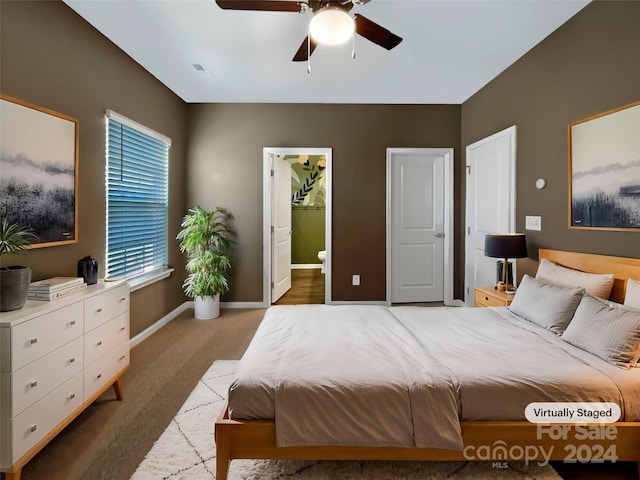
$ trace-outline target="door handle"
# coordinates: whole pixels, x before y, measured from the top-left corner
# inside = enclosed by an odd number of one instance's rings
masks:
[[[436,233],[435,236],[437,238],[443,238],[445,237],[444,233]]]

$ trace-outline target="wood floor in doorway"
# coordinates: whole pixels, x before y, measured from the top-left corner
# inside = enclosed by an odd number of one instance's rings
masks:
[[[292,284],[291,289],[280,298],[275,304],[280,305],[309,304],[325,304],[325,276],[318,267],[313,269],[292,269],[291,274]]]

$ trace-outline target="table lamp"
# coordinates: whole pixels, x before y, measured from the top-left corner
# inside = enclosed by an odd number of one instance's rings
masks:
[[[507,288],[508,268],[508,258],[524,258],[528,256],[527,251],[525,234],[516,233],[500,234],[491,233],[485,235],[485,245],[484,252],[485,256],[504,259],[502,271],[502,281]]]

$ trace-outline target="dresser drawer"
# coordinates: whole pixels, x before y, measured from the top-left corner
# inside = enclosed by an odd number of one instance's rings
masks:
[[[86,401],[93,395],[119,372],[124,368],[129,365],[129,341],[124,341],[90,365],[84,369],[84,400]]]
[[[113,290],[105,292],[85,300],[84,307],[85,331],[87,332],[120,315],[129,311],[129,289],[128,285],[124,285]]]
[[[13,464],[30,449],[39,442],[52,430],[71,414],[75,410],[81,406],[83,402],[82,394],[83,386],[83,380],[81,372],[69,380],[48,395],[13,419],[12,458]]]
[[[85,364],[89,365],[123,341],[129,340],[129,313],[125,312],[119,316],[105,323],[94,329],[85,335],[84,352]]]
[[[75,375],[81,372],[83,368],[83,338],[78,338],[73,341],[20,369],[13,374],[12,387],[12,417],[16,417],[21,412],[51,392],[57,387]]]
[[[14,371],[51,352],[83,334],[83,308],[82,301],[32,319],[16,326],[12,330],[11,348],[12,352],[11,370]]]

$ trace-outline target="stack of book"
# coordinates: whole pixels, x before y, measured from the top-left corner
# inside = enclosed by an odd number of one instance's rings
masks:
[[[49,301],[61,298],[78,292],[86,288],[87,286],[82,277],[55,277],[30,283],[27,299],[34,300]]]

